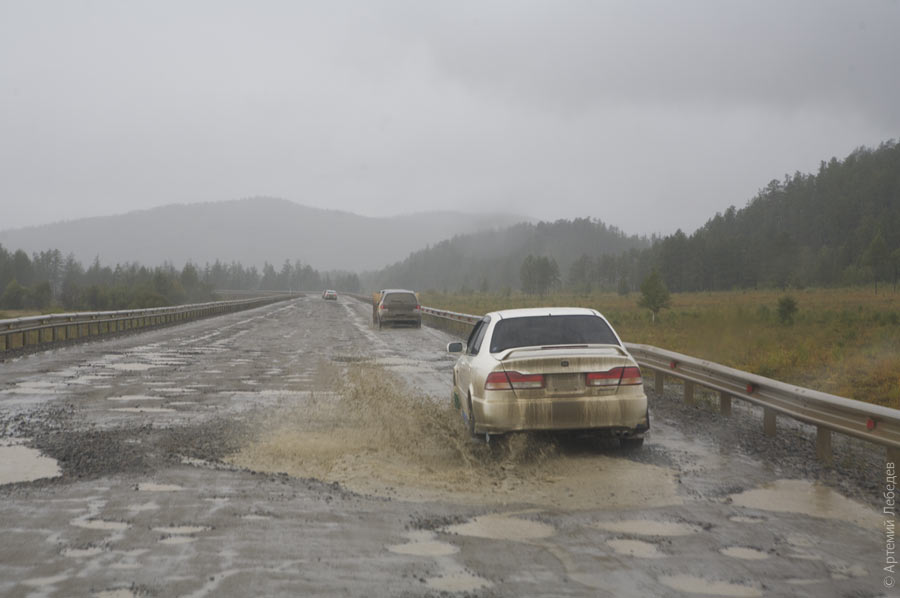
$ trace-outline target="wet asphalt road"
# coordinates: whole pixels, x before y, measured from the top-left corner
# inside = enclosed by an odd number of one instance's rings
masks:
[[[830,471],[804,464],[809,450],[801,430],[780,434],[777,447],[754,451],[759,423],[740,411],[726,424],[711,411],[687,411],[674,396],[651,396],[653,432],[640,453],[608,446],[564,451],[539,464],[540,478],[494,488],[419,494],[411,487],[368,493],[336,473],[317,479],[258,472],[230,465],[227,457],[251,441],[250,421],[263,412],[330,399],[331,377],[363,360],[374,362],[439,403],[447,400],[452,359],[443,352],[449,336],[432,328],[373,331],[367,306],[343,297],[337,304],[310,297],[170,328],[34,354],[0,364],[0,471],[12,481],[33,470],[52,477],[0,486],[0,596],[404,596],[443,595],[512,596],[886,596],[884,520],[876,508],[879,485],[878,459],[861,455]]]

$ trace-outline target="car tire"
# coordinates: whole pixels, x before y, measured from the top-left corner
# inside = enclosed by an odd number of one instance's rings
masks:
[[[420,321],[419,320],[416,324],[416,328],[419,328],[419,330],[422,326],[422,322]]]
[[[383,324],[382,320],[379,319],[378,322],[378,329],[381,330],[383,329]]]
[[[475,428],[475,420],[474,411],[472,405],[471,395],[468,395],[467,402],[468,411],[467,422],[467,426],[470,436],[476,437]]]
[[[641,437],[624,437],[620,438],[620,444],[621,448],[625,449],[632,450],[640,449],[644,443],[644,439],[641,435]]]

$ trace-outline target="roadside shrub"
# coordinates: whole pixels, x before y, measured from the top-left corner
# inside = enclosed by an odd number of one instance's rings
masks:
[[[0,307],[11,309],[21,309],[24,307],[26,298],[28,294],[28,289],[20,284],[17,280],[13,279],[7,285],[2,295],[0,295]]]
[[[779,299],[777,309],[778,318],[780,323],[784,325],[789,325],[793,324],[795,315],[797,311],[797,303],[795,299],[789,295],[785,295]]]

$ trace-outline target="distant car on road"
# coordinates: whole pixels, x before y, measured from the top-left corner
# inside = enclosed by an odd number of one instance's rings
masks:
[[[420,328],[422,323],[421,308],[417,295],[412,291],[404,289],[387,289],[373,295],[373,323],[380,329],[387,324],[410,324]]]
[[[453,370],[452,402],[461,412],[471,434],[489,436],[514,431],[601,431],[618,436],[622,446],[638,448],[643,444],[643,435],[649,428],[648,400],[644,392],[640,369],[606,319],[598,311],[582,308],[530,308],[491,312],[475,325],[466,343],[452,342],[447,345],[448,352],[461,354]]]
[[[338,297],[337,292],[333,290],[325,290],[322,295],[323,299],[328,300],[334,300],[336,301]]]

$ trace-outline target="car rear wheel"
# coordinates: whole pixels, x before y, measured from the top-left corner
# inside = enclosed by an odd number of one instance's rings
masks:
[[[467,425],[470,436],[476,437],[475,430],[475,420],[474,411],[472,405],[471,395],[468,395],[467,402],[468,413],[467,420]]]

